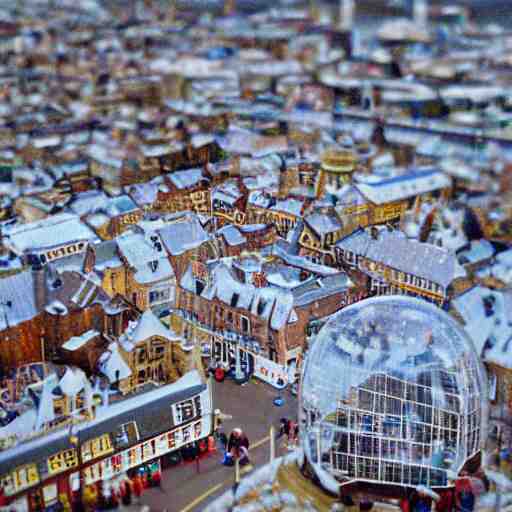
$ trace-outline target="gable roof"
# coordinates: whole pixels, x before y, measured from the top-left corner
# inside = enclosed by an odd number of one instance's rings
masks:
[[[170,341],[178,339],[178,336],[171,330],[164,325],[154,314],[149,308],[141,316],[137,321],[130,322],[128,327],[119,340],[123,348],[127,351],[132,351],[136,344],[144,341],[154,336],[158,336]]]
[[[421,194],[450,187],[451,185],[451,179],[443,173],[434,169],[412,171],[402,175],[374,183],[358,183],[354,186],[369,200],[375,204],[381,204],[406,199]]]
[[[175,222],[171,223],[158,231],[165,246],[172,256],[176,256],[180,255],[187,251],[198,247],[209,240],[209,237],[201,225],[197,216],[193,215],[187,215]]]
[[[34,291],[34,285],[33,276],[31,270],[26,270],[19,273],[8,276],[0,279],[0,296],[4,304],[11,303],[11,306],[4,305],[1,309],[0,320],[0,329],[2,330],[8,327],[13,327],[23,322],[30,320],[36,316],[39,312],[36,307]]]
[[[409,239],[400,231],[389,231],[385,229],[380,230],[378,238],[374,240],[366,230],[360,229],[336,243],[336,247],[353,252],[355,254],[366,257],[373,261],[382,263],[388,267],[426,279],[446,287],[456,278],[465,276],[466,272],[458,262],[455,253],[443,248]]]

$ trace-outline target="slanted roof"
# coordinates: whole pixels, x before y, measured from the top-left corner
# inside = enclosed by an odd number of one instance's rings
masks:
[[[67,213],[62,213],[44,219],[39,221],[28,223],[10,228],[6,228],[4,234],[4,243],[16,253],[21,254],[30,249],[35,249],[48,248],[63,245],[77,241],[92,240],[97,238],[95,233],[80,220],[78,215]]]
[[[90,330],[78,336],[74,336],[68,339],[62,346],[63,349],[70,351],[74,351],[79,349],[87,344],[91,340],[99,336],[99,332],[95,330]]]
[[[62,392],[67,396],[74,397],[85,387],[87,378],[85,374],[81,369],[77,368],[72,368],[68,366],[65,371],[59,382],[59,386]]]
[[[0,322],[0,329],[2,330],[8,327],[13,327],[23,322],[30,320],[36,316],[39,312],[36,307],[34,292],[34,285],[32,271],[26,270],[0,279],[0,296],[2,301],[5,305],[1,307]],[[11,306],[6,305],[9,301]]]
[[[216,234],[223,236],[227,244],[231,246],[235,246],[239,245],[244,244],[247,240],[235,226],[231,225],[227,225],[216,231]]]
[[[116,239],[117,244],[120,252],[130,267],[135,270],[135,280],[141,284],[145,284],[170,279],[174,277],[174,273],[167,256],[160,241],[160,237],[155,233],[149,234],[147,237],[140,233],[125,232]]]
[[[168,176],[169,180],[173,183],[175,187],[181,190],[195,186],[199,183],[204,179],[201,168],[194,168],[181,171],[176,171]]]
[[[443,173],[432,169],[427,170],[413,171],[406,174],[388,179],[375,183],[358,183],[354,186],[369,200],[375,204],[381,204],[406,199],[414,196],[451,187],[451,179]]]
[[[324,214],[320,213],[314,213],[305,217],[304,220],[309,227],[316,233],[320,236],[339,230],[342,226],[341,222],[333,215]]]
[[[131,335],[131,340],[135,343],[143,341],[153,336],[158,336],[170,340],[176,339],[176,334],[164,325],[149,308],[143,313]]]
[[[209,237],[201,225],[196,215],[189,215],[171,223],[158,231],[167,250],[174,256],[178,256],[189,250],[194,249],[198,247],[209,240]]]
[[[114,433],[121,424],[131,421],[136,421],[141,441],[167,431],[175,426],[172,413],[171,405],[191,397],[206,390],[206,385],[196,370],[186,374],[174,383],[162,386],[150,391],[126,398],[110,404],[104,408],[96,408],[96,419],[77,424],[77,434],[82,442],[93,439],[105,433]],[[50,454],[54,454],[73,447],[69,438],[69,428],[65,427],[9,449],[0,452],[0,469],[18,466],[32,462],[45,462]],[[202,415],[208,415],[212,410],[205,410]]]
[[[100,371],[106,376],[111,384],[123,379],[130,377],[132,373],[130,368],[120,353],[117,342],[113,342],[108,346],[108,351],[103,353],[100,357],[99,362]]]
[[[344,250],[349,250],[356,254],[364,256],[373,261],[382,263],[391,268],[429,280],[446,288],[455,278],[463,277],[467,274],[458,262],[454,252],[443,248],[409,239],[400,231],[389,231],[383,228],[375,240],[364,230],[359,230],[337,242],[336,246]]]
[[[170,341],[178,339],[178,336],[170,329],[163,325],[161,321],[160,321],[149,308],[137,321],[130,322],[128,327],[119,340],[120,343],[124,350],[129,352],[133,350],[137,344],[146,340],[154,336],[158,336]]]

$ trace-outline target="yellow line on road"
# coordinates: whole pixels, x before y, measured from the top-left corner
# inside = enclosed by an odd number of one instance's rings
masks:
[[[197,506],[206,499],[224,487],[229,484],[233,484],[233,478],[229,478],[222,482],[213,486],[201,495],[199,496],[182,509],[181,512],[190,512]],[[266,443],[270,440],[270,436],[266,436],[255,443],[251,446],[251,450],[259,447]],[[247,472],[254,467],[251,465],[242,469],[242,473]]]
[[[210,496],[226,485],[227,482],[222,482],[210,488],[210,489],[194,500],[181,510],[181,512],[189,512],[197,506],[203,501]]]

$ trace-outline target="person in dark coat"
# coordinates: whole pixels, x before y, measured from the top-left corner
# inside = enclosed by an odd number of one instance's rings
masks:
[[[235,428],[230,435],[228,440],[227,451],[233,459],[239,459],[241,464],[245,464],[249,462],[249,442],[248,438],[243,431],[239,428]]]

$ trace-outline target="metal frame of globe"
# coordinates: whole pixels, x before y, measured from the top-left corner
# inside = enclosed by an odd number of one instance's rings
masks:
[[[449,487],[458,472],[482,450],[487,422],[486,381],[479,360],[468,337],[450,316],[425,301],[401,296],[389,296],[368,299],[343,310],[332,318],[320,332],[304,366],[301,389],[301,435],[306,456],[315,471],[334,478],[340,487],[357,481],[403,487],[414,487],[421,485],[433,488]],[[322,335],[329,335],[333,325],[368,306],[378,310],[380,304],[387,304],[432,315],[432,337],[426,345],[429,349],[439,342],[433,336],[440,336],[444,329],[453,336],[460,354],[445,366],[421,353],[413,357],[411,369],[416,380],[412,381],[392,371],[369,371],[365,378],[337,397],[329,413],[312,407],[308,397],[308,372],[314,371],[309,359]],[[329,385],[328,358],[325,352],[322,359],[323,374],[319,380]],[[339,368],[338,382],[344,379],[342,371],[357,372],[361,369],[357,368]]]

